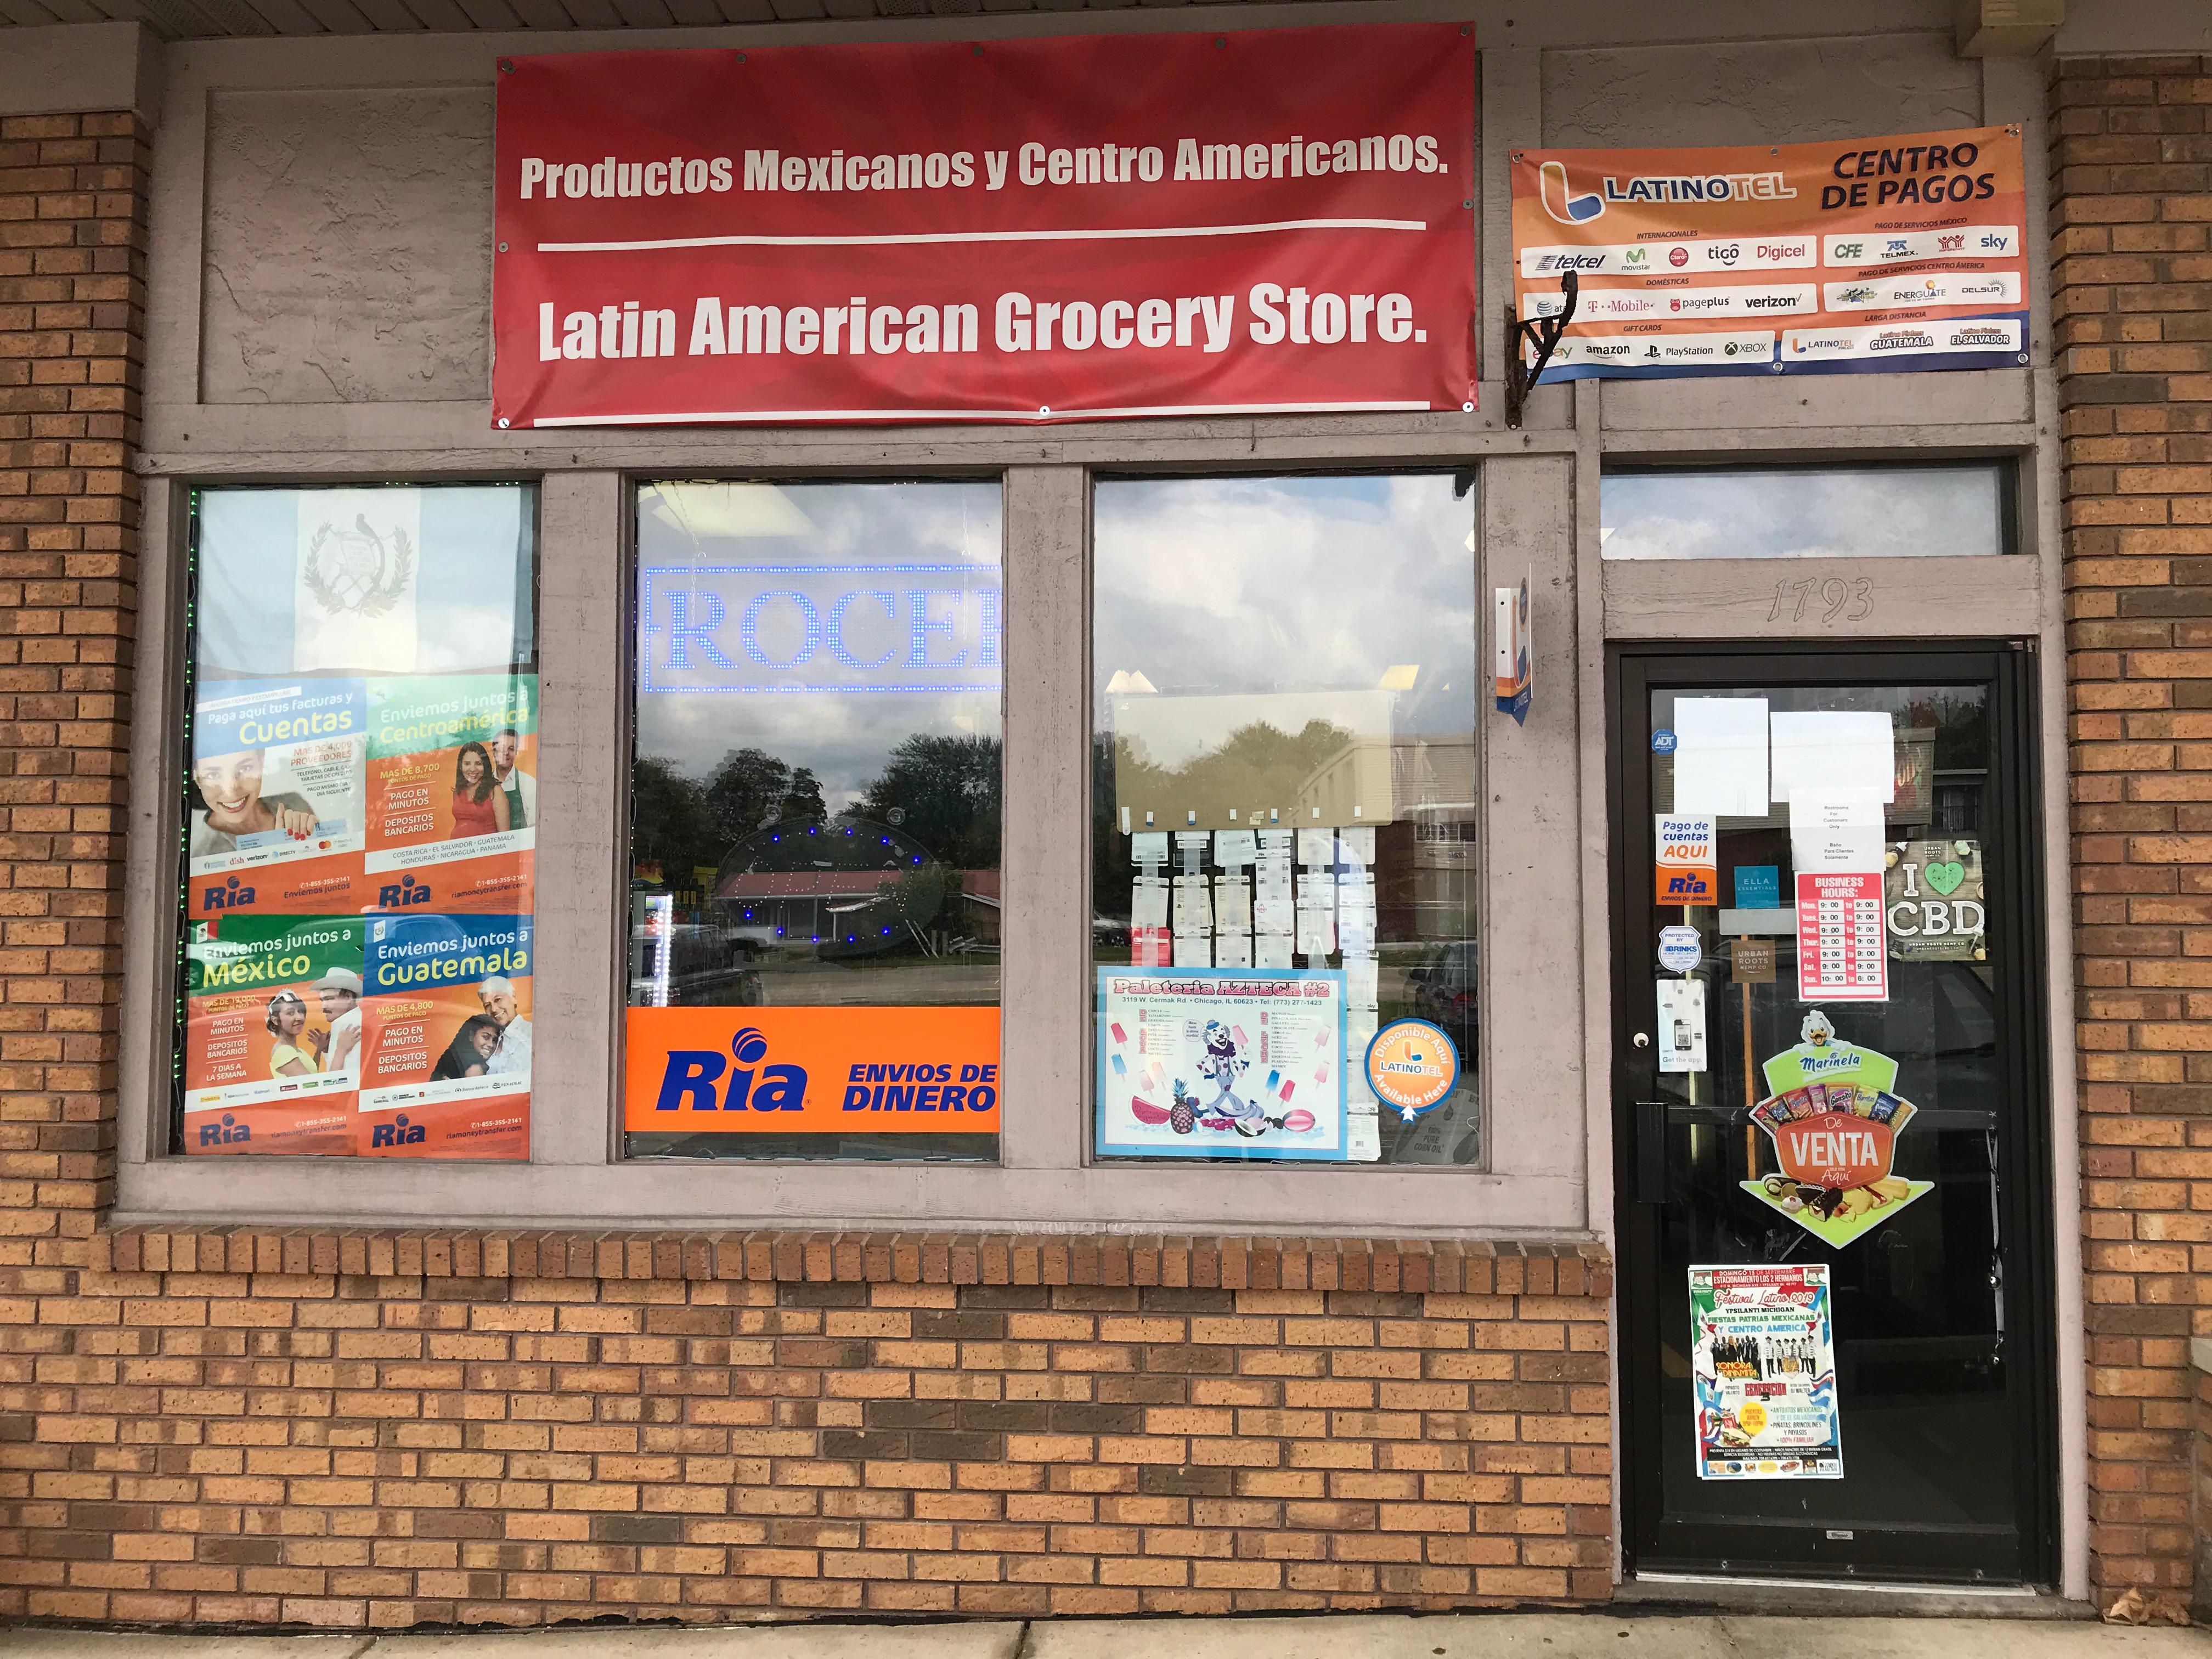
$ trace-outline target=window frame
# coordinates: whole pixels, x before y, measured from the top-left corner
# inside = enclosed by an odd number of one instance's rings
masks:
[[[1261,481],[1285,478],[1390,478],[1417,476],[1449,479],[1455,500],[1466,499],[1473,545],[1468,556],[1474,704],[1471,729],[1475,794],[1473,937],[1478,943],[1476,973],[1478,1041],[1474,1066],[1480,1135],[1478,1158],[1466,1164],[1393,1164],[1385,1161],[1198,1158],[1103,1153],[1098,1150],[1098,1018],[1094,1012],[1086,1023],[1082,1105],[1085,1164],[1098,1169],[1168,1170],[1358,1170],[1368,1179],[1382,1172],[1431,1177],[1492,1174],[1494,1141],[1488,1016],[1492,1002],[1488,934],[1491,908],[1489,752],[1494,707],[1486,663],[1492,642],[1486,620],[1483,470],[1437,459],[1381,465],[1316,465],[1178,471],[1100,466],[1091,469],[1089,536],[1096,539],[1096,486],[1100,483]],[[1086,662],[1097,639],[1097,574],[1095,550],[1090,565],[1085,624]],[[1100,717],[1093,690],[1087,702],[1090,737],[1095,741]],[[1086,834],[1086,872],[1095,868],[1096,850]],[[1086,793],[1085,823],[1093,835],[1097,823]],[[1097,966],[1094,940],[1091,966]]]

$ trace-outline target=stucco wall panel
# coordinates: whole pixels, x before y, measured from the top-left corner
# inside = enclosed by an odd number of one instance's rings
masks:
[[[1979,64],[1954,57],[1948,35],[1916,33],[1809,41],[1745,42],[1621,50],[1549,52],[1543,57],[1544,141],[1547,146],[1631,148],[1811,142],[1883,132],[1929,131],[1981,125],[1983,103]]]
[[[210,107],[202,311],[201,399],[210,404],[378,402],[483,398],[488,381],[493,100],[489,88],[216,92]]]

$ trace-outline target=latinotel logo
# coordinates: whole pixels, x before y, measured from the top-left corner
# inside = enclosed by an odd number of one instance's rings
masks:
[[[249,1143],[252,1136],[250,1125],[237,1123],[232,1115],[225,1113],[219,1124],[205,1124],[199,1127],[198,1143],[202,1147]]]
[[[1396,1109],[1404,1121],[1413,1121],[1448,1097],[1457,1080],[1460,1067],[1455,1046],[1442,1028],[1422,1019],[1401,1018],[1380,1029],[1366,1049],[1365,1069],[1369,1087],[1380,1103]]]
[[[428,902],[432,897],[432,890],[427,884],[418,882],[412,874],[404,876],[401,883],[380,886],[378,890],[378,903],[381,908],[392,908],[416,906]]]
[[[426,1126],[411,1123],[403,1113],[392,1122],[374,1125],[371,1131],[371,1146],[373,1149],[411,1146],[423,1144],[427,1138]]]
[[[1582,225],[1600,216],[1606,209],[1602,197],[1595,191],[1577,197],[1573,192],[1563,162],[1547,161],[1540,167],[1540,198],[1547,212],[1558,222],[1571,225]]]
[[[769,1040],[757,1027],[740,1028],[731,1038],[731,1058],[712,1049],[672,1049],[668,1052],[655,1103],[655,1110],[733,1111],[803,1111],[808,1077],[802,1066],[781,1064],[762,1066],[769,1053]]]
[[[239,908],[254,904],[257,891],[253,886],[242,884],[239,877],[232,876],[222,888],[211,887],[204,893],[203,907],[206,910],[220,910]]]

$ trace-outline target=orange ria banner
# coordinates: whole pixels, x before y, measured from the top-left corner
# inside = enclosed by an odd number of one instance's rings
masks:
[[[1580,288],[1573,320],[1553,356],[1546,379],[2002,368],[2028,363],[2024,164],[2019,129],[1991,127],[1895,137],[1728,149],[1513,151],[1511,176],[1516,313],[1522,320],[1560,313],[1562,278],[1572,272]]]
[[[1001,1115],[999,1066],[1001,1014],[997,1006],[704,1007],[635,1007],[627,1011],[624,1128],[631,1133],[997,1133]]]

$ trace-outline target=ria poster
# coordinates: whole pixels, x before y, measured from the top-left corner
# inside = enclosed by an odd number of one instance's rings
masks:
[[[1193,969],[1164,972],[1103,967],[1097,970],[1098,1151],[1104,1155],[1260,1160],[1346,1161],[1346,969]]]
[[[373,682],[369,688],[368,875],[380,908],[511,914],[526,906],[533,881],[537,785],[537,682],[535,675],[424,677]]]
[[[532,497],[519,486],[237,489],[198,492],[191,504],[192,687],[180,902],[185,940],[175,1149],[187,1155],[297,1154],[520,1158],[527,1156],[538,728]]]
[[[351,1151],[359,1059],[362,921],[349,917],[271,919],[257,915],[220,918],[191,925],[186,947],[186,1004],[184,1124],[187,1150],[209,1153],[343,1153]]]
[[[1512,160],[1516,308],[1522,319],[1559,315],[1564,277],[1579,283],[1573,319],[1546,370],[1548,379],[2020,368],[2029,363],[2024,161],[2018,128],[1990,128],[1737,149],[1514,151]]]
[[[529,916],[418,915],[372,918],[367,924],[364,1048],[356,1152],[366,1156],[410,1155],[480,1158],[526,1157],[532,1046],[532,921]]]
[[[1815,1263],[1794,1266],[1692,1266],[1688,1270],[1698,1477],[1701,1480],[1841,1479],[1844,1475],[1833,1354],[1832,1311],[1827,1266]]]

